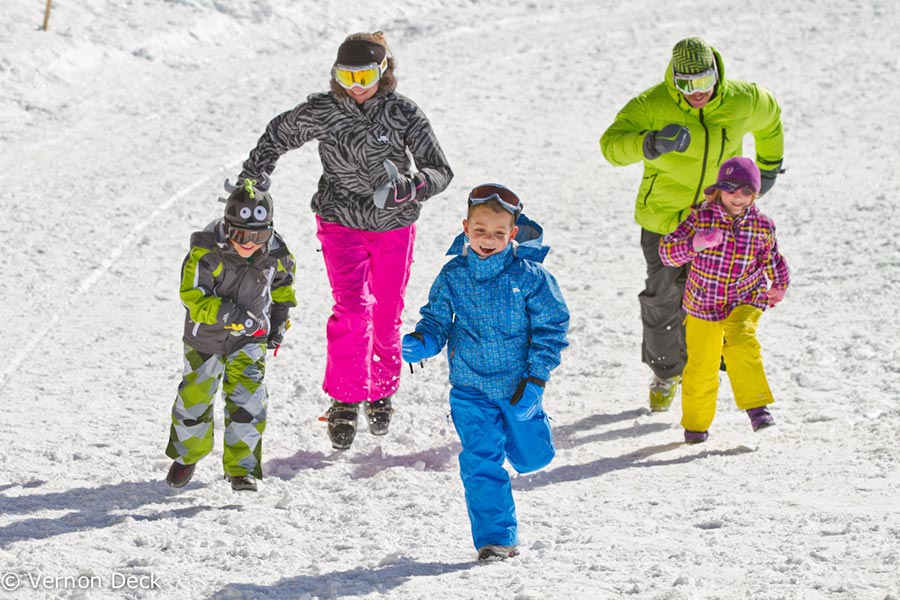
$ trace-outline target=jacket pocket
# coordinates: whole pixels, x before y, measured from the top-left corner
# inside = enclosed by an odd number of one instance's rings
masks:
[[[528,322],[524,294],[517,285],[512,285],[506,294],[504,311],[499,320],[499,328],[505,337],[510,337],[522,335],[527,331],[529,325]]]
[[[658,174],[654,174],[643,178],[642,187],[647,186],[647,191],[644,193],[642,201],[643,205],[646,206],[648,202],[649,197],[651,194]]]
[[[684,295],[684,305],[691,306],[697,308],[703,306],[706,300],[706,288],[702,283],[695,278],[689,277],[686,283],[686,287]]]

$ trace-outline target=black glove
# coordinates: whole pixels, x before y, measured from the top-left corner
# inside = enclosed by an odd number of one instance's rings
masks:
[[[760,174],[761,178],[760,183],[760,190],[759,195],[761,196],[767,193],[774,185],[780,171],[778,167],[768,170],[760,169]]]
[[[270,350],[274,350],[276,357],[278,349],[283,342],[286,331],[291,327],[292,323],[288,317],[289,313],[289,306],[281,303],[273,303],[270,313],[270,328],[267,340],[267,346]]]
[[[667,125],[660,130],[655,130],[648,132],[644,139],[642,147],[644,156],[649,160],[653,160],[664,154],[674,151],[681,152],[686,151],[691,141],[689,129],[685,126],[673,123]]]
[[[378,208],[390,210],[398,208],[410,202],[420,202],[426,199],[427,187],[424,176],[418,173],[411,178],[401,174],[391,160],[385,160],[384,165],[389,181],[375,190],[373,201]]]
[[[290,328],[292,324],[290,319],[287,319],[280,324],[271,326],[271,331],[268,336],[267,343],[268,348],[275,351],[276,356],[280,346],[283,342],[286,331]]]

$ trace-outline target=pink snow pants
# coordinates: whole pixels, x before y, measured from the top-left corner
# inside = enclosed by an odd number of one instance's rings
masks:
[[[415,235],[415,225],[385,232],[371,232],[349,228],[336,223],[323,221],[317,216],[317,236],[321,243],[323,256],[335,303],[326,328],[328,347],[323,389],[329,397],[344,402],[374,401],[391,395],[397,390],[402,366],[400,329],[405,290],[409,279]]]

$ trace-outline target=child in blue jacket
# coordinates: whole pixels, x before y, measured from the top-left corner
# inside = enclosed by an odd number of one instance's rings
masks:
[[[567,345],[569,313],[555,278],[540,264],[550,249],[541,244],[542,228],[522,215],[522,203],[512,191],[498,184],[480,184],[469,193],[467,220],[447,254],[457,255],[444,266],[433,285],[415,332],[403,337],[403,360],[414,363],[437,354],[446,344],[448,349],[451,415],[462,445],[459,463],[478,560],[500,560],[517,555],[517,523],[509,476],[502,463],[506,458],[519,474],[535,471],[549,464],[555,455],[550,425],[542,406],[542,395],[551,371],[560,363],[560,353]]]

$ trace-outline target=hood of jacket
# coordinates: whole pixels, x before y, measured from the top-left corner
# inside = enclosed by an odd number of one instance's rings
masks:
[[[521,213],[515,222],[519,229],[515,239],[507,247],[513,249],[513,256],[542,263],[551,248],[542,243],[543,229],[537,222],[530,219]],[[456,237],[446,252],[447,256],[466,256],[469,252],[468,238],[463,232]],[[502,256],[505,251],[494,256]]]

